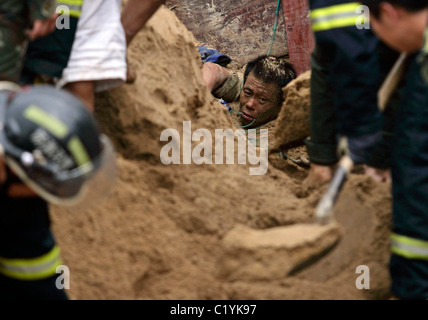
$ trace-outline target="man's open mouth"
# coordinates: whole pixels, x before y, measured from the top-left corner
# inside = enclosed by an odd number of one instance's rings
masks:
[[[251,121],[253,121],[255,118],[243,112],[242,112],[241,116],[245,119]]]

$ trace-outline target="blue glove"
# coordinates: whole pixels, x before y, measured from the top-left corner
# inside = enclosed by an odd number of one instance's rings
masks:
[[[198,49],[200,55],[203,63],[208,62],[210,62],[218,64],[224,67],[228,65],[232,60],[229,56],[225,55],[214,49],[203,46],[199,46]]]

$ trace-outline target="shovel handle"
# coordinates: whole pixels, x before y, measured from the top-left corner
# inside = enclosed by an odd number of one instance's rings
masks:
[[[347,155],[342,157],[336,170],[332,180],[329,185],[325,193],[319,202],[315,214],[316,222],[318,223],[325,224],[331,221],[332,218],[333,208],[336,202],[338,195],[347,179],[348,176],[353,167],[353,162],[351,158]]]
[[[331,222],[333,214],[333,208],[336,202],[338,195],[347,179],[351,170],[352,170],[354,164],[349,155],[344,155],[339,163],[333,178],[328,187],[325,193],[319,202],[316,209],[315,216],[315,221],[318,223],[325,224]],[[383,113],[391,97],[403,76],[406,68],[409,55],[406,53],[402,53],[399,57],[388,74],[381,87],[378,92],[378,107]]]

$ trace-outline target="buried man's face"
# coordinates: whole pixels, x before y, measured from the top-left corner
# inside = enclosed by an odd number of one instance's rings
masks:
[[[281,105],[280,101],[278,101],[278,86],[272,83],[267,84],[255,77],[251,72],[248,76],[241,92],[240,99],[241,122],[243,126],[250,125],[248,128],[254,128],[264,124],[275,119],[280,111]]]

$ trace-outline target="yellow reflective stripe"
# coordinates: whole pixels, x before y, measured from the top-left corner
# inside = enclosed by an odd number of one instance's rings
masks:
[[[339,28],[354,26],[356,25],[358,17],[356,15],[355,17],[351,17],[329,21],[321,22],[313,24],[312,28],[314,32],[323,31],[332,29]]]
[[[62,264],[59,252],[58,246],[55,246],[50,252],[37,258],[29,259],[16,259],[0,258],[0,273],[1,273],[9,277],[21,280],[38,280],[52,276],[56,273],[56,268]]]
[[[414,246],[423,247],[428,249],[428,241],[417,239],[401,235],[395,234],[395,233],[391,235],[391,239],[398,242]]]
[[[78,6],[82,6],[84,1],[85,0],[57,0],[57,4],[73,5]]]
[[[81,12],[81,9],[83,5],[83,0],[57,0],[57,4],[59,5],[63,5],[68,6],[72,11],[72,9]]]
[[[61,15],[67,14],[72,17],[79,18],[80,18],[81,14],[81,11],[77,10],[72,10],[69,5],[68,7],[68,11],[66,12],[60,7],[57,8],[57,13]]]
[[[90,158],[80,139],[78,137],[74,136],[75,137],[71,138],[68,144],[68,148],[76,161],[76,164],[79,166],[83,165],[89,162],[90,162]]]
[[[311,19],[321,18],[332,15],[347,12],[356,12],[356,10],[360,5],[361,7],[361,3],[357,2],[352,2],[354,3],[350,3],[344,4],[331,6],[329,7],[316,9],[311,11],[310,14]]]
[[[45,129],[58,138],[63,138],[69,133],[69,129],[64,123],[59,120],[38,107],[34,105],[30,105],[24,112],[24,116],[29,120],[37,124]]]
[[[312,22],[312,28],[314,32],[327,30],[331,29],[344,27],[355,26],[360,18],[361,20],[360,14],[357,13],[357,8],[361,7],[361,3],[356,2],[352,3],[337,5],[325,8],[322,8],[311,11],[310,15]]]
[[[57,0],[57,4],[60,5],[64,5],[68,7],[69,9],[68,13],[69,13],[70,16],[78,18],[82,15],[81,14],[83,4],[83,0]],[[62,14],[66,13],[65,12],[61,10],[57,6],[57,13]]]
[[[391,251],[396,254],[404,257],[410,259],[419,259],[428,260],[428,241],[426,241],[409,237],[396,234],[391,234]]]

